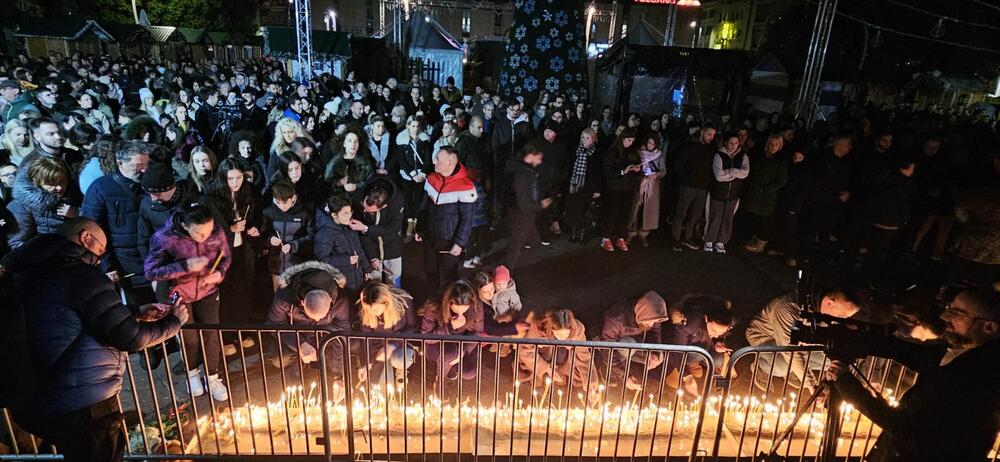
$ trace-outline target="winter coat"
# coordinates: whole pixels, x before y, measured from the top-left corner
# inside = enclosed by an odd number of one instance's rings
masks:
[[[517,312],[521,311],[522,305],[520,297],[516,290],[516,286],[514,280],[510,280],[508,286],[505,290],[497,290],[493,297],[492,304],[496,316],[517,316]]]
[[[529,344],[521,344],[518,349],[519,378],[526,374],[525,380],[546,375],[551,376],[553,372],[557,372],[565,378],[569,378],[571,373],[573,381],[572,388],[579,390],[589,389],[587,381],[589,376],[592,383],[596,388],[598,379],[594,373],[588,373],[592,368],[591,363],[593,352],[591,348],[583,347],[570,348],[566,347],[537,346]],[[541,318],[531,313],[526,320],[529,327],[524,337],[529,339],[550,340],[556,340],[542,330]],[[574,320],[570,325],[570,334],[566,341],[586,341],[585,326],[578,320]],[[571,352],[576,359],[570,357]]]
[[[468,245],[473,225],[478,195],[474,185],[468,176],[464,166],[458,164],[452,175],[445,177],[435,172],[429,175],[424,186],[425,193],[422,208],[423,216],[418,222],[421,234],[439,242],[464,248]]]
[[[439,303],[433,300],[429,300],[425,304],[420,330],[420,334],[443,335],[483,336],[484,332],[484,314],[481,304],[474,304],[472,308],[465,313],[467,323],[458,329],[454,329],[450,323],[442,324],[440,312],[441,308]]]
[[[6,256],[2,264],[17,281],[23,305],[32,308],[25,311],[28,349],[38,370],[48,372],[41,375],[35,401],[25,407],[26,411],[39,414],[62,414],[86,407],[115,396],[120,392],[129,352],[134,352],[157,344],[176,335],[181,322],[171,314],[156,322],[148,323],[136,321],[134,313],[120,302],[119,294],[112,283],[97,266],[98,258],[79,245],[54,234],[44,234]]]
[[[539,170],[519,159],[509,159],[505,167],[505,176],[510,180],[510,186],[506,188],[506,205],[525,213],[534,213],[542,210],[541,201],[545,197],[540,182]]]
[[[303,326],[332,329],[339,332],[349,332],[351,323],[350,302],[346,293],[342,290],[345,286],[347,280],[342,273],[333,266],[319,262],[313,261],[291,266],[280,275],[279,288],[275,294],[267,315],[267,324],[279,326]],[[308,317],[301,305],[308,292],[317,289],[327,291],[333,300],[331,308],[325,317],[317,321]],[[281,334],[281,343],[287,347],[297,350],[297,341],[309,344],[313,339],[313,335],[302,335],[297,339],[294,333]]]
[[[7,205],[7,209],[14,218],[14,222],[9,224],[7,242],[10,248],[14,249],[19,247],[36,235],[47,233],[56,233],[58,226],[65,221],[64,217],[58,215],[55,210],[63,203],[63,199],[52,194],[28,180],[27,182],[15,182],[13,189],[14,200]]]
[[[876,185],[869,198],[865,208],[866,215],[869,223],[892,229],[898,229],[904,226],[910,221],[913,201],[913,187],[911,179],[904,176],[898,172],[893,172],[881,184]]]
[[[841,374],[835,384],[842,397],[883,430],[865,460],[876,462],[978,461],[986,459],[1000,429],[1000,421],[997,417],[997,410],[1000,406],[1000,369],[989,365],[996,365],[1000,359],[1000,339],[994,339],[978,347],[965,352],[945,365],[939,365],[945,350],[941,346],[914,344],[890,337],[878,342],[871,342],[875,347],[872,355],[894,359],[917,373],[916,381],[894,406],[873,395],[850,373]]]
[[[714,180],[710,187],[710,194],[712,199],[722,201],[737,200],[741,197],[743,185],[750,172],[749,156],[740,151],[731,156],[720,149],[713,157],[712,169]]]
[[[822,205],[830,205],[841,204],[838,197],[841,192],[850,191],[851,181],[850,162],[847,157],[839,158],[828,151],[817,163],[814,177],[814,184],[812,196],[814,203]]]
[[[587,158],[586,174],[584,176],[583,184],[574,192],[572,182],[573,168],[578,157],[585,154],[586,150],[582,146],[578,146],[577,151],[568,164],[568,179],[571,193],[580,193],[590,195],[601,190],[601,184],[603,180],[602,175],[603,156],[598,153],[595,148]]]
[[[371,126],[367,126],[365,130],[368,143],[368,150],[371,154],[373,168],[376,170],[387,170],[390,174],[394,174],[392,167],[393,167],[395,160],[392,154],[392,136],[388,133],[383,133],[381,141],[376,141],[373,136],[371,130]]]
[[[324,210],[320,209],[316,212],[317,229],[314,241],[314,257],[319,261],[337,268],[347,278],[346,287],[352,290],[359,290],[365,281],[364,275],[373,272],[371,262],[361,245],[359,233],[346,225],[337,224]],[[357,261],[356,265],[350,262],[352,256],[357,256]]]
[[[144,260],[149,253],[149,243],[153,234],[164,226],[169,220],[177,206],[193,200],[197,198],[197,193],[193,184],[185,180],[176,181],[177,190],[171,200],[166,202],[158,202],[151,200],[148,194],[144,195],[140,203],[139,216],[137,220],[137,240],[140,254]]]
[[[420,326],[417,316],[416,311],[412,305],[412,299],[408,299],[404,317],[400,319],[392,326],[381,325],[375,328],[362,324],[359,319],[358,325],[361,332],[372,333],[392,333],[399,334],[418,333]]]
[[[813,170],[806,160],[797,164],[793,163],[788,166],[787,171],[787,180],[786,185],[782,188],[777,197],[776,210],[781,213],[787,213],[796,214],[800,213],[806,202],[809,200],[813,186]]]
[[[399,173],[403,181],[413,182],[413,178],[421,173],[428,174],[433,170],[431,147],[431,143],[429,138],[425,133],[421,132],[416,141],[411,140],[408,131],[404,129],[396,137],[396,153],[395,158],[396,162],[399,167]]]
[[[602,331],[594,340],[616,342],[628,336],[638,342],[651,343],[661,343],[661,323],[669,318],[666,302],[657,292],[650,291],[637,299],[631,299],[613,305],[604,315]],[[638,324],[644,321],[651,321],[656,322],[652,328],[646,329]]]
[[[404,217],[404,198],[393,182],[387,179],[377,177],[364,187],[359,189],[355,197],[356,209],[356,218],[368,227],[368,231],[362,234],[361,242],[366,254],[370,258],[382,260],[389,260],[401,257],[403,250],[402,225]],[[369,190],[376,184],[384,186],[390,193],[386,207],[374,213],[367,213],[362,211],[362,203]]]
[[[129,179],[116,172],[102,177],[95,181],[88,190],[85,196],[81,215],[98,222],[108,235],[108,251],[102,260],[102,267],[107,271],[118,271],[119,275],[135,274],[130,280],[133,285],[143,285],[146,279],[142,277],[143,259],[140,253],[137,233],[141,199],[145,196],[140,184]]]
[[[635,165],[640,163],[637,151],[634,146],[625,150],[619,146],[615,146],[603,155],[602,172],[605,182],[604,186],[607,191],[616,191],[637,192],[642,173],[632,171],[624,172],[629,165]]]
[[[654,160],[649,161],[648,174],[643,173],[638,188],[638,192],[632,206],[630,230],[641,230],[648,231],[658,229],[660,218],[660,206],[662,194],[662,179],[666,174],[666,162],[661,150],[661,155]]]
[[[37,159],[42,158],[50,158],[60,160],[70,173],[63,196],[64,202],[76,206],[82,205],[83,194],[79,189],[78,169],[74,167],[83,161],[78,151],[66,148],[62,148],[58,155],[53,156],[41,151],[36,146],[36,149],[23,158],[19,166],[16,174],[14,188],[18,188],[19,183],[23,188],[32,182],[28,175],[28,171],[32,162]]]
[[[508,311],[501,315],[496,312],[491,302],[487,302],[480,300],[483,309],[484,317],[483,321],[485,334],[494,337],[500,337],[513,336],[517,334],[517,330],[515,321],[519,318],[520,312]]]
[[[344,151],[340,148],[333,156],[326,166],[324,177],[335,192],[343,192],[345,188],[338,183],[346,177],[346,183],[352,183],[359,187],[370,180],[374,174],[374,168],[370,159],[366,153],[359,151],[354,158],[350,159],[344,158]]]
[[[788,161],[776,155],[771,157],[762,154],[751,162],[752,173],[749,177],[745,186],[744,200],[741,206],[745,212],[760,216],[770,216],[774,214],[779,194],[788,182]]]
[[[458,134],[457,140],[455,146],[459,154],[459,162],[466,167],[472,180],[481,183],[483,178],[492,178],[492,157],[489,153],[489,148],[483,138],[477,138],[467,131]]]
[[[713,144],[704,144],[699,141],[689,141],[678,151],[675,162],[675,171],[681,185],[696,189],[706,190],[711,185],[713,178],[712,168],[715,150]]]
[[[232,261],[231,251],[225,233],[218,223],[215,223],[213,230],[207,240],[201,243],[195,242],[179,224],[175,224],[173,216],[164,226],[154,234],[150,242],[150,247],[144,263],[145,278],[150,281],[171,281],[172,285],[170,292],[179,294],[185,302],[189,303],[201,300],[218,292],[220,283],[209,284],[202,280],[210,274],[214,262],[222,255],[215,270],[225,277]],[[202,270],[195,272],[188,270],[186,260],[195,257],[206,257],[210,262]]]
[[[502,165],[508,160],[515,157],[517,150],[521,148],[527,141],[531,134],[531,128],[529,118],[527,114],[523,113],[512,121],[507,115],[499,118],[493,127],[491,138],[491,146],[494,158],[494,165]]]
[[[262,243],[269,248],[267,260],[268,269],[271,274],[280,274],[290,267],[307,261],[312,254],[312,246],[315,235],[314,214],[308,210],[300,203],[296,202],[286,213],[282,211],[272,203],[263,210],[261,236]],[[272,245],[270,241],[276,235],[282,242],[277,246]],[[282,244],[289,244],[291,250],[286,254],[281,250]]]
[[[549,142],[543,138],[537,138],[531,142],[543,152],[543,158],[542,163],[539,168],[541,188],[545,197],[554,197],[562,193],[566,189],[565,185],[568,180],[569,169],[566,149],[562,142],[557,139],[555,142]]]

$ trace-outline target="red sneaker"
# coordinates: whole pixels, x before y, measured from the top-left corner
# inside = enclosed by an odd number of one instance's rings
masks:
[[[603,249],[604,250],[608,252],[614,252],[614,247],[611,240],[606,238],[602,238],[600,242],[600,244]]]
[[[624,239],[620,238],[616,241],[616,246],[620,251],[624,252],[628,252],[630,250],[629,249]]]

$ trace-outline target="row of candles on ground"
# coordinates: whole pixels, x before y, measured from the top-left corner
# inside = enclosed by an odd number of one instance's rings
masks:
[[[369,392],[363,386],[351,404],[353,427],[361,444],[371,444],[374,450],[376,440],[391,452],[400,448],[388,448],[389,442],[402,446],[403,435],[409,445],[420,440],[420,446],[410,449],[422,451],[427,442],[447,440],[446,444],[458,445],[452,435],[463,434],[463,448],[471,444],[477,431],[480,443],[515,440],[520,443],[511,450],[527,449],[526,442],[557,438],[580,444],[590,443],[588,454],[598,454],[609,441],[613,443],[625,436],[657,443],[680,438],[672,447],[685,452],[697,425],[702,404],[700,397],[686,397],[681,389],[676,397],[632,394],[632,400],[621,405],[588,401],[583,393],[575,393],[576,400],[568,399],[561,388],[551,395],[551,380],[542,391],[533,390],[528,403],[518,396],[516,383],[514,393],[506,393],[496,405],[473,405],[469,396],[458,405],[432,395],[422,402],[406,401],[403,388],[393,385],[373,387]],[[198,420],[198,436],[188,441],[189,452],[255,453],[266,443],[271,451],[297,454],[304,451],[306,440],[323,434],[322,395],[314,382],[307,390],[301,386],[288,387],[277,401],[261,405],[248,403],[232,408],[219,408],[213,416],[203,415]],[[714,396],[707,399],[702,435],[714,435],[721,407],[725,407],[726,427],[749,434],[774,436],[791,424],[799,402],[793,392],[787,399],[767,400],[763,397],[730,395],[724,399]],[[817,444],[822,437],[826,411],[817,406],[806,411],[797,424],[793,436],[803,442]],[[325,401],[334,447],[346,447],[346,437],[347,405]],[[877,428],[847,403],[841,403],[845,434],[857,438],[878,432]],[[344,392],[334,383],[330,392],[335,396]],[[609,393],[600,384],[597,395],[607,398]],[[894,404],[895,398],[891,389],[883,394]],[[594,443],[601,439],[601,448]]]

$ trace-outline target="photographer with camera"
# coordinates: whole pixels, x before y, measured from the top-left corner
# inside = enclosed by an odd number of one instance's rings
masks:
[[[803,316],[805,309],[794,294],[788,294],[774,299],[756,314],[746,330],[746,338],[751,346],[790,346],[793,326]],[[756,363],[755,385],[764,391],[767,387],[770,376],[781,377],[790,381],[789,386],[798,388],[802,386],[811,392],[815,389],[818,381],[814,374],[822,369],[825,359],[823,354],[818,352],[806,353],[765,353],[758,356]],[[856,316],[861,310],[860,297],[850,291],[838,288],[822,293],[818,307],[821,314],[839,318],[850,318]]]
[[[889,336],[874,342],[866,342],[867,354],[893,359],[918,372],[917,380],[894,408],[881,398],[870,394],[854,374],[848,373],[848,363],[832,360],[825,373],[825,379],[832,381],[845,400],[883,429],[866,460],[883,462],[894,461],[984,461],[1000,428],[998,413],[1000,406],[1000,369],[996,367],[1000,358],[1000,294],[990,288],[977,288],[961,291],[945,309],[941,316],[945,324],[946,346],[912,343]]]

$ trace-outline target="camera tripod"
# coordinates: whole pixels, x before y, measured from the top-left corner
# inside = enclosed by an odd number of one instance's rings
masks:
[[[782,461],[786,458],[777,454],[778,449],[783,441],[791,437],[797,424],[807,410],[812,409],[816,402],[825,390],[828,394],[827,401],[828,410],[823,429],[823,433],[819,452],[815,462],[832,462],[836,460],[837,441],[841,433],[841,428],[843,420],[843,412],[839,404],[840,396],[832,380],[821,380],[811,395],[796,412],[790,424],[775,441],[768,453],[761,452],[756,460],[763,462]],[[846,361],[849,369],[843,373],[858,372],[857,376],[861,379],[862,383],[870,390],[874,389],[870,382],[862,375],[853,361]]]

